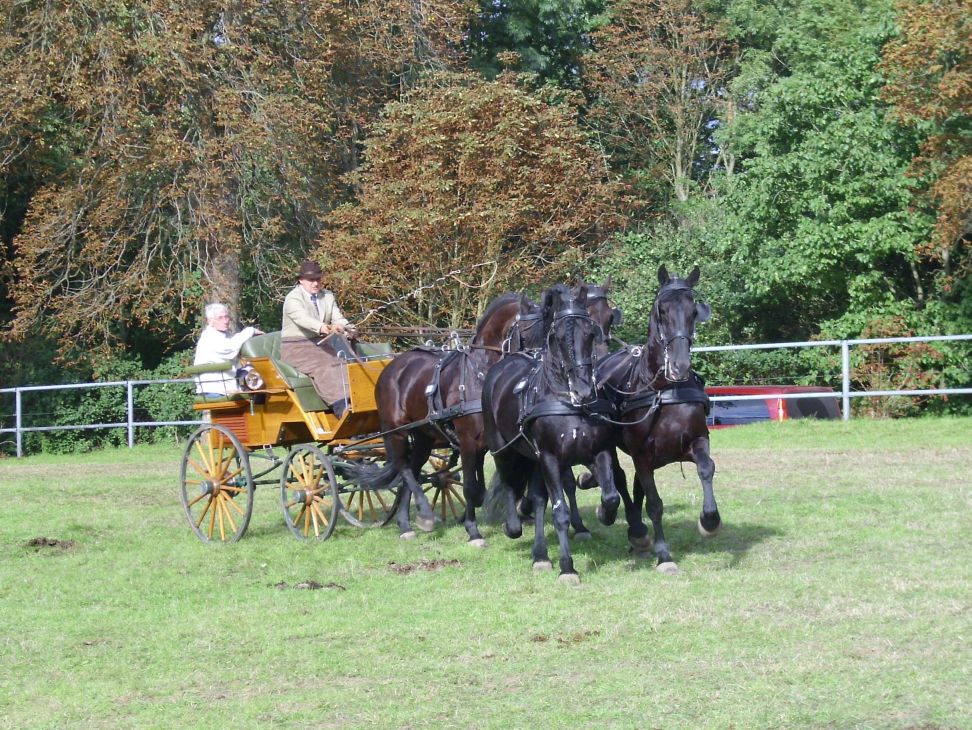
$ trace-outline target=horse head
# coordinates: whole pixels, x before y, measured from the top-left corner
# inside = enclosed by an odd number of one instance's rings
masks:
[[[599,325],[592,319],[587,309],[587,286],[582,284],[572,288],[562,285],[557,285],[545,291],[542,306],[547,337],[544,361],[548,382],[554,390],[559,390],[567,395],[572,405],[578,406],[592,401],[596,396],[594,373],[596,345],[603,341],[603,334]]]
[[[696,299],[694,288],[699,279],[700,273],[699,267],[695,266],[687,278],[669,275],[663,264],[658,271],[658,278],[661,285],[651,312],[646,350],[650,353],[652,370],[655,374],[656,381],[661,377],[671,383],[685,381],[691,373],[691,345],[694,340],[696,323],[707,321],[711,313],[709,305]]]
[[[607,354],[608,341],[610,340],[612,328],[622,323],[622,313],[620,309],[611,305],[609,299],[609,294],[611,283],[610,275],[601,285],[587,284],[587,297],[586,306],[590,315],[601,329],[603,338],[603,342],[598,346],[598,355],[602,357]]]

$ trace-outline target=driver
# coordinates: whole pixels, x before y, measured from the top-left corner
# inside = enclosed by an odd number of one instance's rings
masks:
[[[342,370],[342,361],[323,338],[329,335],[353,335],[353,328],[338,307],[333,293],[321,287],[322,269],[316,261],[304,260],[297,275],[298,283],[284,298],[281,334],[281,359],[288,364],[310,377],[318,394],[330,405],[336,415],[340,416],[347,406]]]

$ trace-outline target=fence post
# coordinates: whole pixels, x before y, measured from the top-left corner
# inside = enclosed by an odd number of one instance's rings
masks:
[[[844,421],[850,421],[850,346],[848,340],[841,340],[842,370],[842,408],[843,412],[842,416]]]
[[[131,380],[126,381],[127,389],[127,416],[128,438],[128,447],[131,449],[134,445],[134,409],[133,384]]]
[[[21,458],[23,454],[22,443],[22,396],[21,391],[18,387],[15,391],[15,404],[16,452],[17,458]]]

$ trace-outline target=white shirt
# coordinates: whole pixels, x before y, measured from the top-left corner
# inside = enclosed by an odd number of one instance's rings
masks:
[[[213,364],[232,362],[232,368],[223,372],[203,373],[196,376],[196,393],[232,394],[239,391],[234,373],[238,367],[237,356],[243,344],[255,334],[255,327],[247,327],[235,335],[230,336],[228,332],[222,332],[207,324],[202,333],[195,350],[194,365]]]

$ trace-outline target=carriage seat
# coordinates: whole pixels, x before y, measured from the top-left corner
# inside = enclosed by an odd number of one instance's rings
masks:
[[[328,410],[329,406],[320,397],[314,387],[312,379],[281,359],[281,334],[279,330],[260,335],[256,335],[245,342],[240,350],[240,356],[248,359],[265,357],[270,359],[280,376],[293,390],[299,404],[306,411]]]

